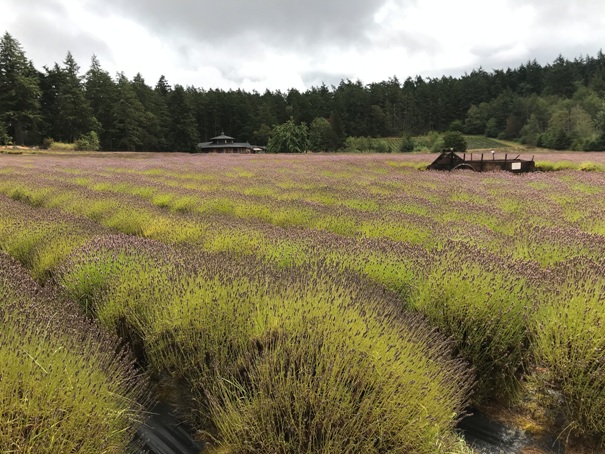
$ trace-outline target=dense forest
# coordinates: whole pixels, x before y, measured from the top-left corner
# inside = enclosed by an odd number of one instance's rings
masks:
[[[365,84],[360,81],[344,80],[337,86],[322,85],[305,90],[251,92],[173,85],[163,76],[154,84],[149,85],[139,73],[131,81],[122,73],[113,76],[103,69],[97,57],[93,55],[88,70],[84,73],[69,51],[63,63],[37,70],[18,41],[6,31],[0,41],[0,144],[41,145],[55,142],[80,143],[81,147],[104,150],[193,151],[196,144],[224,132],[243,141],[265,146],[276,131],[302,132],[308,135],[308,148],[315,150],[330,151],[343,148],[346,137],[369,137],[412,136],[449,130],[519,141],[526,144],[557,149],[605,150],[605,54],[575,58],[572,62],[560,55],[553,63],[543,66],[534,60],[513,69],[487,71],[480,68],[458,78],[447,76],[436,78],[409,77],[402,82],[396,77],[380,82]]]

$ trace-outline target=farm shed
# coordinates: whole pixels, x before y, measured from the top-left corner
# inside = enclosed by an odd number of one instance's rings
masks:
[[[198,152],[209,153],[255,153],[265,148],[251,145],[247,142],[243,142],[241,143],[235,142],[235,138],[225,135],[224,132],[220,135],[210,139],[210,142],[202,142],[197,144],[196,148]]]
[[[503,170],[515,173],[523,173],[535,171],[535,164],[534,159],[528,160],[520,159],[518,154],[515,158],[509,158],[508,154],[504,154],[504,158],[496,158],[495,153],[493,151],[486,157],[483,152],[478,156],[471,153],[469,157],[465,152],[462,157],[451,150],[443,150],[439,156],[427,167],[427,170],[450,170],[466,169],[481,172]]]

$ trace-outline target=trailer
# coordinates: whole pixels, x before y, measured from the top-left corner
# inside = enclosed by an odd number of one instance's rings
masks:
[[[509,158],[508,154],[504,154],[504,159],[500,158],[496,158],[495,152],[491,151],[486,158],[483,153],[477,154],[470,153],[468,157],[466,152],[461,156],[450,149],[444,149],[441,153],[427,168],[427,170],[461,170],[465,169],[479,172],[505,170],[514,173],[523,173],[535,171],[535,162],[533,156],[531,160],[520,159],[518,154],[515,158]]]

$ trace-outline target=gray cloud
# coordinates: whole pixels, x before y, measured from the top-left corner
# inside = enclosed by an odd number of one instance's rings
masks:
[[[69,49],[85,72],[93,52],[114,71],[126,71],[130,77],[139,70],[152,82],[163,73],[169,77],[169,82],[202,86],[280,88],[337,84],[343,79],[361,79],[365,84],[395,75],[401,80],[418,75],[437,77],[448,75],[457,76],[480,66],[487,70],[514,67],[534,58],[542,64],[550,63],[560,54],[570,59],[584,55],[595,55],[605,40],[605,2],[601,0],[507,0],[506,7],[517,15],[518,21],[500,17],[463,0],[457,8],[445,8],[446,3],[424,0],[311,0],[305,2],[290,0],[176,0],[172,2],[156,0],[1,0],[4,14],[0,14],[0,33],[6,29],[21,42],[27,55],[38,66],[62,62]],[[93,26],[80,20],[82,9],[97,22]],[[129,20],[134,30],[128,35]],[[123,23],[118,31],[110,28]]]
[[[350,0],[345,3],[340,0],[306,0],[305,2],[288,0],[232,0],[191,2],[168,2],[164,0],[105,0],[105,8],[116,7],[138,22],[144,22],[160,33],[165,32],[219,45],[223,39],[235,44],[239,38],[256,39],[265,44],[280,48],[285,47],[290,48],[295,47],[303,50],[308,46],[318,46],[325,42],[344,46],[355,45],[364,41],[366,29],[372,25],[372,16],[386,0]],[[242,40],[239,44],[244,48],[256,43]]]
[[[309,87],[313,86],[318,87],[324,84],[328,87],[334,86],[338,86],[342,80],[351,79],[355,79],[355,76],[351,73],[342,73],[336,74],[328,73],[321,71],[316,71],[315,70],[306,72],[302,75],[302,79],[305,84],[305,86]]]
[[[3,0],[9,4],[7,6],[16,17],[14,30],[8,30],[21,44],[26,52],[26,56],[38,66],[47,65],[52,66],[54,62],[61,64],[69,50],[77,61],[85,72],[93,52],[102,58],[110,59],[112,54],[110,49],[106,43],[92,34],[87,32],[84,27],[65,22],[68,12],[64,5],[56,0],[48,0],[41,2],[30,0]]]
[[[603,22],[603,15],[605,12],[605,3],[600,0],[576,0],[572,1],[566,0],[550,0],[546,1],[538,0],[509,0],[511,5],[515,5],[519,7],[530,6],[537,12],[540,19],[540,23],[545,27],[553,27],[553,32],[558,23],[559,24],[585,20],[589,22],[596,20]]]

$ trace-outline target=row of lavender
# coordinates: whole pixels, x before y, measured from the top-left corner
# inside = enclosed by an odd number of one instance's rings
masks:
[[[4,253],[0,253],[0,451],[49,453],[66,452],[125,452],[131,443],[135,427],[143,418],[143,407],[147,397],[146,381],[134,367],[133,358],[124,348],[119,347],[118,339],[108,334],[95,323],[81,315],[77,306],[65,301],[48,289],[41,289],[29,276],[23,267]]]
[[[472,363],[477,373],[476,401],[513,400],[523,393],[524,382],[537,382],[546,395],[561,396],[568,427],[578,434],[604,434],[603,368],[600,364],[605,335],[601,327],[603,274],[600,260],[604,252],[602,199],[594,196],[605,189],[600,175],[574,172],[522,176],[458,174],[448,175],[416,171],[399,157],[206,157],[202,160],[182,155],[169,160],[101,158],[97,159],[11,158],[3,169],[0,191],[32,206],[54,207],[62,215],[93,220],[93,225],[154,239],[167,244],[182,244],[195,251],[226,252],[228,257],[256,257],[248,270],[266,267],[267,262],[279,268],[307,269],[306,273],[329,266],[331,275],[354,272],[398,292],[397,305],[420,312],[455,341],[456,351]],[[1,246],[27,261],[37,277],[56,273],[57,267],[80,244],[76,238],[62,241],[60,248],[35,246],[35,255],[25,253],[17,234]],[[85,306],[96,307],[101,297],[93,295],[79,297]],[[51,229],[45,228],[38,234],[44,238]],[[119,302],[125,306],[134,293]],[[65,221],[68,230],[77,221]],[[129,326],[122,334],[137,332]]]
[[[367,238],[385,238],[432,247],[452,236],[486,249],[547,265],[573,256],[591,254],[598,258],[603,246],[594,250],[594,243],[602,243],[601,236],[605,231],[605,220],[599,215],[605,207],[602,198],[594,197],[605,190],[600,173],[564,172],[559,174],[501,175],[497,178],[417,172],[402,166],[406,161],[361,157],[309,157],[309,161],[296,157],[278,159],[274,157],[240,158],[211,157],[202,161],[183,156],[171,160],[115,159],[77,160],[35,157],[36,179],[33,184],[27,158],[15,163],[0,190],[18,199],[20,192],[34,203],[57,204],[85,195],[95,205],[86,208],[88,217],[105,216],[124,200],[137,205],[136,213],[142,223],[149,224],[149,216],[156,217],[155,206],[180,214],[196,214],[195,226],[186,225],[194,231],[180,234],[188,242],[203,235],[199,226],[209,226],[208,217],[215,215],[283,227],[299,227]],[[51,188],[61,193],[62,199],[47,200]],[[570,244],[551,246],[565,236],[572,236]],[[133,219],[131,229],[141,229]],[[77,205],[66,209],[79,210]]]
[[[325,265],[280,269],[254,259],[177,247],[121,234],[111,234],[94,223],[54,209],[35,207],[0,196],[0,246],[20,259],[50,284],[54,283],[63,295],[76,302],[105,328],[127,342],[157,383],[164,398],[177,404],[205,434],[206,442],[224,445],[237,452],[317,452],[335,450],[339,452],[465,452],[464,444],[453,434],[453,427],[462,414],[470,394],[471,376],[463,362],[452,358],[450,344],[418,317],[400,312],[398,295],[368,283],[360,276]],[[34,393],[41,389],[69,400],[76,391],[52,385],[43,378],[31,384]],[[71,248],[54,250],[53,244],[69,230]],[[55,251],[60,258],[47,261],[48,251]],[[87,377],[93,387],[99,386],[94,377]],[[42,414],[40,424],[52,423]],[[58,357],[55,367],[64,367]]]

